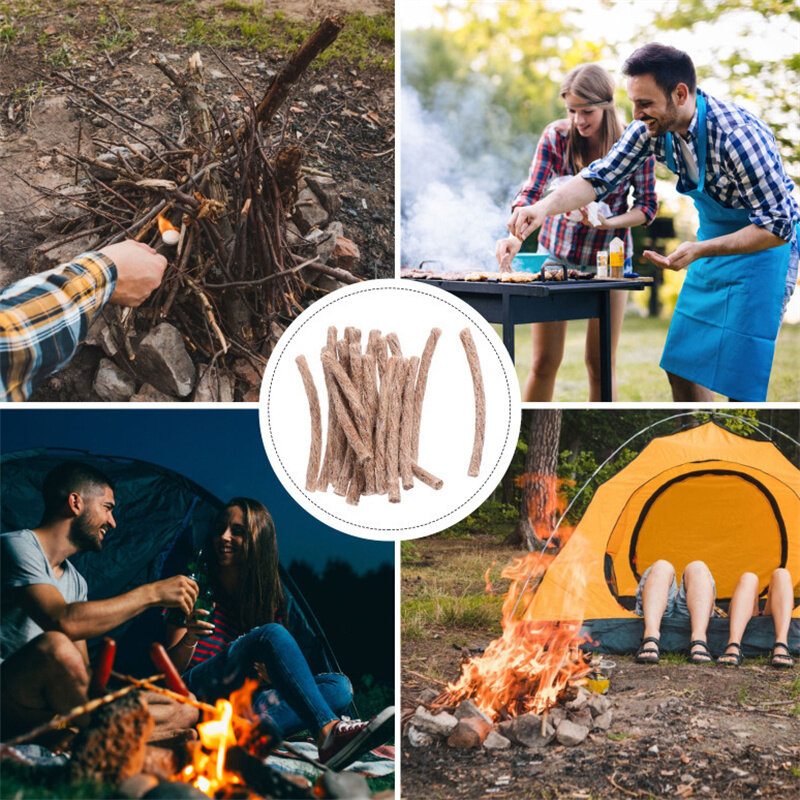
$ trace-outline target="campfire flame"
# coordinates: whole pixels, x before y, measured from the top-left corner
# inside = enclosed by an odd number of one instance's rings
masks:
[[[444,694],[444,702],[456,704],[468,698],[472,699],[481,710],[494,720],[530,713],[542,713],[555,704],[569,684],[579,683],[589,670],[579,647],[587,640],[581,636],[585,574],[573,574],[573,603],[569,609],[562,609],[567,619],[556,622],[537,621],[530,615],[531,601],[548,567],[556,556],[554,552],[543,549],[517,558],[502,570],[501,577],[512,580],[503,604],[502,617],[503,634],[487,647],[483,654],[467,661],[457,682],[448,684]],[[560,486],[556,476],[526,475],[520,479],[534,489],[529,501],[530,521],[537,539],[544,544],[554,531],[554,522],[562,513],[565,501],[558,491]],[[562,526],[557,529],[562,546],[573,530]]]
[[[204,712],[206,719],[197,725],[200,742],[193,750],[193,763],[185,767],[173,780],[189,783],[204,793],[213,797],[218,790],[227,785],[243,783],[239,776],[225,769],[225,759],[228,748],[247,737],[253,726],[250,698],[258,683],[253,680],[247,680],[242,688],[234,692],[229,700],[221,699],[217,700],[214,713]]]

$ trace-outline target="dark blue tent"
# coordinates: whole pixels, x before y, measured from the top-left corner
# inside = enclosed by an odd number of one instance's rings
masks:
[[[184,572],[188,562],[201,545],[211,524],[223,506],[223,501],[176,472],[142,461],[95,455],[80,451],[60,449],[40,449],[7,453],[0,458],[0,530],[7,531],[34,526],[41,520],[43,509],[41,486],[46,473],[63,460],[76,460],[91,464],[107,475],[115,487],[117,528],[105,536],[102,552],[77,555],[70,560],[87,580],[90,601],[121,594],[141,585]],[[313,613],[287,572],[281,567],[280,573],[287,599],[288,611],[285,623],[300,645],[314,673],[341,671],[330,646]],[[117,669],[131,674],[142,675],[153,673],[148,653],[150,642],[163,639],[165,623],[160,609],[151,609],[107,633],[118,642]],[[91,654],[98,640],[88,642]]]

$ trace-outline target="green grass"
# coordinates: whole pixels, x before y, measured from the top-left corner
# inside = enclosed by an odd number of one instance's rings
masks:
[[[619,402],[671,402],[671,394],[666,374],[658,366],[668,330],[668,320],[642,318],[630,312],[625,319],[616,357],[618,396]],[[797,363],[800,358],[800,325],[784,324],[780,330],[767,398],[768,402],[794,402],[800,399],[800,382],[798,378]],[[557,378],[554,399],[558,402],[571,401],[588,402],[588,381],[584,364],[586,320],[572,321],[568,324],[565,354]],[[522,386],[531,366],[531,341],[529,324],[515,327],[517,373]],[[716,395],[717,399],[726,400],[722,395]],[[500,335],[501,326],[494,326]]]
[[[221,48],[246,49],[259,53],[276,49],[284,56],[291,55],[317,26],[319,21],[292,18],[282,11],[268,13],[263,3],[228,0],[219,8],[204,8],[192,0],[170,0],[161,4],[171,6],[167,14],[161,8],[155,13],[137,12],[126,2],[105,3],[97,10],[91,4],[72,1],[60,3],[55,0],[11,0],[0,4],[0,56],[20,41],[35,41],[39,46],[43,58],[52,69],[79,63],[93,53],[105,51],[111,54],[136,42],[142,28],[153,28],[171,43],[194,47],[209,45]],[[338,58],[358,68],[373,67],[394,71],[394,14],[365,15],[362,11],[343,15],[344,26],[335,42],[314,60],[310,69],[320,69]],[[50,22],[56,29],[56,34],[46,35],[43,31]],[[87,35],[92,45],[85,45]]]
[[[410,600],[404,603],[401,614],[401,631],[403,638],[421,638],[429,635],[432,629],[441,627],[486,630],[499,635],[502,631],[500,623],[501,618],[502,598],[485,595],[471,595],[459,597],[428,597]]]

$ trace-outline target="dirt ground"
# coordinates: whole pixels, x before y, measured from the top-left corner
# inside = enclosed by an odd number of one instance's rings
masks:
[[[149,26],[155,12],[178,13],[171,6],[153,1],[125,4],[125,23],[118,33],[132,36],[132,41],[103,50],[96,45],[103,36],[114,37],[114,17],[110,14],[104,31],[97,31],[98,3],[76,0],[63,11],[56,2],[35,23],[38,37],[28,34],[0,43],[0,285],[5,285],[33,270],[47,268],[53,263],[34,263],[35,247],[54,238],[76,212],[69,202],[50,196],[76,185],[76,167],[56,152],[57,148],[93,156],[103,150],[103,140],[121,145],[113,125],[74,107],[75,100],[92,107],[92,101],[51,75],[53,48],[49,42],[68,35],[73,54],[81,49],[81,27],[88,57],[82,53],[70,67],[58,67],[126,113],[161,128],[175,137],[186,122],[177,91],[150,62],[153,53],[161,52],[181,70],[194,49],[199,49],[206,68],[206,92],[212,111],[224,104],[234,112],[245,107],[248,92],[258,101],[288,57],[276,47],[262,52],[239,48],[184,47],[173,43],[187,21],[176,18],[173,26],[158,30]],[[366,278],[390,277],[394,270],[394,75],[390,67],[364,67],[338,58],[321,69],[309,69],[292,88],[282,110],[282,124],[271,126],[270,135],[300,146],[304,153],[303,166],[333,176],[343,204],[335,218],[343,224],[344,236],[356,242],[361,254],[356,271]],[[83,348],[70,369],[43,385],[32,400],[93,400],[88,378],[101,355],[100,348]],[[331,2],[269,0],[264,6],[304,20],[318,20],[330,13],[393,13],[392,0],[338,0]],[[63,260],[96,244],[90,239],[77,241],[57,260]],[[0,7],[0,34],[5,20],[21,28],[23,21],[2,14],[17,2]],[[394,46],[384,42],[375,46],[390,65]],[[223,10],[224,0],[197,3],[198,8]]]
[[[631,656],[612,656],[617,663],[609,690],[614,719],[608,732],[595,731],[578,747],[549,746],[538,751],[515,746],[505,751],[457,750],[440,743],[428,748],[415,748],[402,740],[402,796],[408,800],[443,800],[447,798],[640,798],[697,797],[709,798],[800,797],[800,668],[778,671],[759,659],[748,659],[737,669],[663,661],[659,666],[637,665]],[[439,681],[457,678],[464,647],[477,652],[494,638],[489,632],[470,628],[434,627],[422,638],[402,638],[402,708],[413,710],[422,689],[441,687]],[[464,544],[443,539],[430,548],[421,539],[418,544],[426,560],[448,560],[448,550]],[[414,570],[403,570],[403,599],[418,591],[418,582],[410,579]]]

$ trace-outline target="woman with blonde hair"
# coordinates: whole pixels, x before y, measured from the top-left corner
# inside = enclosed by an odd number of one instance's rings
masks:
[[[554,178],[574,175],[595,160],[606,155],[624,131],[613,100],[614,84],[610,75],[598,65],[586,64],[571,70],[562,83],[560,95],[564,100],[568,117],[548,125],[541,136],[527,181],[515,197],[511,209],[531,205],[542,198]],[[550,255],[546,265],[556,264],[583,269],[595,268],[597,252],[608,249],[613,238],[618,237],[624,241],[626,258],[632,255],[631,227],[651,223],[656,214],[654,159],[652,155],[621,185],[604,199],[610,209],[610,217],[599,216],[599,225],[591,225],[584,208],[580,221],[574,221],[567,215],[549,216],[538,234],[539,251]],[[531,370],[523,389],[523,401],[552,401],[557,371],[563,358],[567,321],[533,323],[532,328],[533,356]],[[588,322],[585,357],[589,378],[589,401],[601,400],[599,325],[597,318]],[[615,353],[624,314],[627,292],[613,290],[610,294],[611,312],[611,350],[613,385],[613,397],[616,401]],[[496,255],[502,271],[509,270],[512,259],[520,250],[522,242],[512,235],[497,242]],[[629,209],[628,194],[633,187],[633,205]]]
[[[337,770],[345,767],[365,752],[384,743],[393,733],[394,708],[388,707],[368,722],[342,719],[353,697],[350,682],[343,674],[331,673],[313,675],[302,650],[285,626],[286,602],[280,579],[277,541],[274,523],[267,509],[257,501],[237,496],[228,503],[207,536],[201,567],[213,591],[213,611],[196,608],[183,625],[167,625],[167,648],[170,656],[191,692],[210,704],[241,687],[247,677],[260,679],[262,685],[252,699],[255,712],[268,716],[286,736],[307,728],[316,736],[320,761]]]

